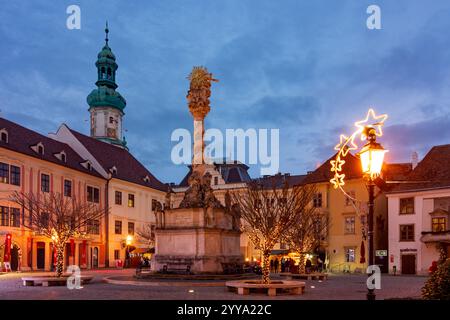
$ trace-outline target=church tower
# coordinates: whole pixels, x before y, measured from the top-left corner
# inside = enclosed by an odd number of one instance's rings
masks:
[[[96,83],[97,88],[90,93],[87,98],[87,102],[89,106],[91,129],[91,137],[110,143],[119,147],[126,148],[126,141],[122,134],[122,119],[124,115],[124,109],[126,105],[126,101],[115,88],[119,87],[116,83],[116,72],[118,68],[115,56],[111,50],[108,43],[108,33],[110,32],[106,23],[105,34],[106,32],[105,45],[99,53],[95,64],[97,68],[98,75],[98,79]]]

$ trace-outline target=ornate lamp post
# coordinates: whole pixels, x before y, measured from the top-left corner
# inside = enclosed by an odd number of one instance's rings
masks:
[[[369,266],[374,265],[374,232],[373,228],[374,220],[374,189],[375,185],[374,180],[380,175],[384,159],[384,156],[387,151],[380,144],[376,142],[376,129],[370,126],[366,126],[364,129],[364,134],[367,138],[368,141],[359,153],[363,173],[364,173],[367,184],[369,194],[368,209],[368,240]],[[376,295],[373,288],[368,288],[367,300],[375,300]]]
[[[340,142],[335,148],[338,152],[335,159],[331,161],[331,171],[334,172],[334,177],[330,181],[333,185],[335,189],[339,189],[348,197],[356,201],[344,190],[345,180],[344,182],[345,175],[342,168],[345,163],[343,159],[350,150],[356,150],[357,146],[354,141],[357,136],[360,136],[362,141],[367,140],[367,142],[357,154],[360,159],[363,174],[366,181],[369,194],[368,209],[368,242],[369,266],[374,265],[374,197],[375,180],[379,178],[383,166],[384,156],[387,151],[380,144],[376,142],[376,138],[382,136],[382,127],[388,115],[376,116],[374,111],[370,109],[365,120],[354,123],[358,129],[348,137],[344,135],[340,135]],[[375,300],[376,295],[373,289],[368,288],[367,300]]]

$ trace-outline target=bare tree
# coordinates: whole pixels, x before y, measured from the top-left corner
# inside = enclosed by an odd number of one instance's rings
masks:
[[[260,180],[248,184],[244,191],[237,191],[232,193],[232,201],[238,205],[240,216],[244,221],[242,225],[242,231],[246,232],[257,249],[261,250],[263,257],[262,276],[262,280],[265,284],[269,283],[270,270],[269,261],[270,255],[273,248],[287,231],[291,229],[298,220],[302,213],[311,202],[314,193],[314,189],[308,186],[290,186],[286,181],[280,186],[273,185],[269,187]]]
[[[329,225],[329,221],[328,216],[324,214],[312,206],[311,205],[303,211],[298,218],[297,222],[291,226],[283,236],[283,240],[288,244],[290,248],[296,251],[300,255],[299,273],[305,273],[305,269],[306,255],[316,249],[327,236]]]
[[[11,197],[11,201],[16,203],[22,207],[28,212],[29,216],[27,223],[23,223],[25,227],[52,240],[54,247],[57,251],[56,264],[56,273],[57,277],[61,277],[63,272],[64,254],[65,245],[70,238],[83,235],[89,232],[87,228],[95,222],[99,224],[101,219],[107,212],[107,208],[101,209],[98,204],[80,200],[74,197],[66,197],[59,193],[39,193],[39,194],[19,192],[14,192]]]

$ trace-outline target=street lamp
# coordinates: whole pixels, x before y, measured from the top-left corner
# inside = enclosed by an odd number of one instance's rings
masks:
[[[374,214],[374,192],[375,182],[379,185],[379,176],[383,167],[384,156],[387,151],[380,144],[376,142],[376,138],[382,136],[382,127],[388,115],[376,115],[373,109],[370,108],[365,119],[355,123],[356,129],[350,136],[340,135],[340,143],[334,148],[338,151],[335,158],[330,161],[331,169],[334,173],[333,177],[330,181],[335,189],[339,189],[349,198],[356,202],[356,199],[344,191],[345,179],[345,173],[343,173],[343,167],[346,161],[344,160],[349,151],[359,149],[355,143],[356,137],[360,136],[362,140],[367,140],[367,142],[357,154],[360,159],[363,174],[366,181],[369,193],[368,210],[368,240],[369,266],[374,266],[374,230],[373,226]],[[375,296],[374,289],[368,288],[367,300],[375,300]]]
[[[129,252],[129,248],[133,241],[133,236],[131,235],[127,235],[126,240],[126,246],[125,263],[125,267],[129,267],[130,261]]]
[[[368,238],[369,266],[374,265],[374,214],[374,189],[375,185],[374,181],[380,174],[384,160],[384,156],[387,151],[380,144],[376,142],[376,129],[370,126],[364,128],[363,136],[367,137],[368,142],[366,144],[358,154],[360,158],[363,173],[366,180],[369,194],[368,209]],[[368,288],[367,300],[375,300],[376,296],[373,288]]]

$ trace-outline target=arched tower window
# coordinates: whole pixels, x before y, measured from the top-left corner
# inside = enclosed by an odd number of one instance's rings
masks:
[[[111,68],[108,68],[107,71],[107,78],[108,80],[112,80],[112,77]]]
[[[101,79],[105,79],[106,78],[105,73],[105,67],[102,67],[101,70]]]
[[[1,132],[0,130],[0,141],[6,143],[8,143],[8,134],[6,130],[2,130]]]

